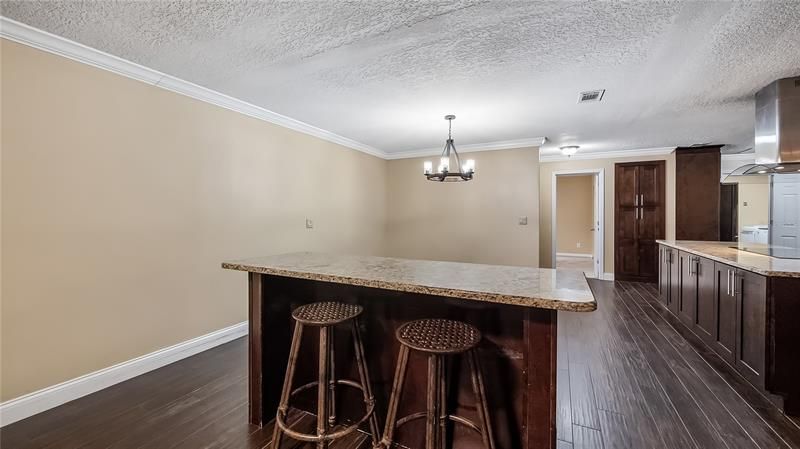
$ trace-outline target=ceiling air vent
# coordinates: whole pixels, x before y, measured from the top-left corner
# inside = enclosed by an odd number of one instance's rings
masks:
[[[579,96],[579,100],[578,103],[591,102],[598,102],[602,100],[605,90],[604,89],[600,90],[597,90],[581,92]]]

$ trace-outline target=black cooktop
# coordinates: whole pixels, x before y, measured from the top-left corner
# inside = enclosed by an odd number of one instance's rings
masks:
[[[776,246],[756,246],[750,247],[743,245],[735,246],[731,248],[778,258],[793,259],[800,259],[800,249],[796,248]]]

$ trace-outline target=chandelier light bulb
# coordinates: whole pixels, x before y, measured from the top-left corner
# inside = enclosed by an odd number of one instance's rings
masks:
[[[429,175],[431,174],[433,169],[432,162],[430,161],[425,161],[423,165],[424,167],[424,173],[425,175]]]

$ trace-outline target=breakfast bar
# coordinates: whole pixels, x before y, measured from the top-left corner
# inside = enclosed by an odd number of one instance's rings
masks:
[[[223,263],[223,268],[249,272],[249,416],[251,424],[265,425],[275,417],[285,373],[292,334],[292,309],[317,301],[338,301],[362,306],[364,311],[359,323],[381,425],[391,391],[396,358],[399,350],[394,331],[404,323],[423,318],[455,319],[475,326],[484,335],[478,353],[484,372],[489,411],[493,424],[497,448],[554,449],[556,445],[556,335],[558,311],[591,312],[598,306],[582,272],[575,271],[319,253],[292,253]],[[425,365],[425,360],[412,358],[403,400],[409,410],[425,409],[425,388],[424,369],[414,370],[415,365]],[[462,381],[456,383],[452,407],[461,415],[476,414],[466,373],[460,375]],[[301,353],[296,375],[299,379],[314,380],[316,371],[314,355]],[[424,431],[410,424],[398,440],[409,447],[422,447]],[[480,440],[468,432],[455,432],[453,448],[481,447]],[[341,415],[357,417],[362,404],[355,395],[353,400],[340,400]],[[346,334],[336,334],[334,344],[338,354],[347,352]],[[342,359],[336,365],[353,379],[356,370]],[[451,368],[455,375],[467,371],[465,363],[457,363]],[[317,342],[303,334],[303,345],[313,348]],[[316,408],[301,401],[297,406],[312,413]]]

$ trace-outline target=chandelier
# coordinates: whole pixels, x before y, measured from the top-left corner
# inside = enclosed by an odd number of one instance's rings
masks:
[[[467,160],[462,166],[459,155],[456,149],[451,135],[452,127],[452,120],[456,119],[455,115],[447,115],[443,118],[449,122],[448,138],[446,142],[440,159],[440,163],[435,173],[433,170],[433,165],[431,161],[424,161],[424,174],[429,181],[445,182],[455,182],[472,180],[475,169],[475,161],[471,159]],[[451,156],[454,156],[456,171],[450,171]]]

